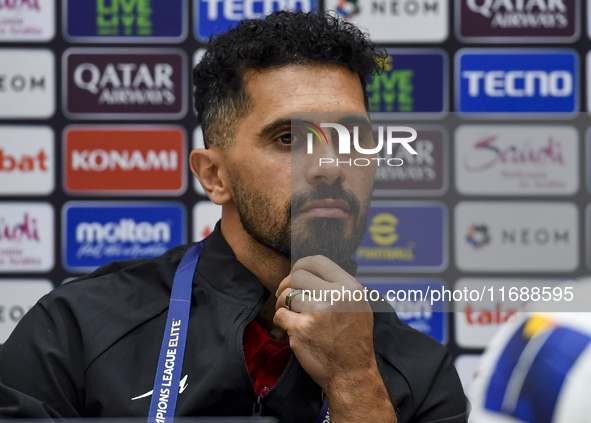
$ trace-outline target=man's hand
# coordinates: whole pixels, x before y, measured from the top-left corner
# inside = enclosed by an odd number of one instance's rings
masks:
[[[301,259],[294,265],[291,273],[280,283],[277,294],[276,312],[273,323],[287,331],[291,348],[305,370],[324,390],[328,397],[331,422],[396,422],[395,414],[387,392],[378,370],[373,347],[373,315],[370,307],[364,296],[364,288],[355,279],[325,256],[314,256]],[[307,292],[292,297],[291,304],[292,311],[288,310],[285,304],[286,295],[293,289],[299,288]],[[345,292],[344,298],[331,304],[331,290],[338,290],[341,294]],[[363,299],[355,302],[353,298]],[[312,293],[312,299],[307,293]]]

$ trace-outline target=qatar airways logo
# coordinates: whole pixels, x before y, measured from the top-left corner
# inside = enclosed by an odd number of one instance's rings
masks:
[[[110,118],[121,119],[132,116],[142,119],[153,117],[181,117],[186,111],[186,97],[187,88],[184,52],[170,49],[83,49],[69,49],[64,56],[64,67],[65,111],[69,114],[82,117],[86,115],[91,118]]]
[[[405,148],[409,154],[418,155],[417,151],[409,144],[418,138],[416,130],[410,127],[402,126],[391,126],[385,127],[379,126],[377,131],[378,137],[378,143],[374,144],[371,127],[363,129],[360,138],[360,127],[356,125],[352,127],[353,136],[352,143],[350,129],[343,124],[335,123],[321,123],[319,126],[309,121],[303,121],[303,127],[308,130],[307,137],[307,154],[314,154],[314,135],[322,145],[329,146],[328,138],[323,128],[331,128],[335,130],[338,136],[338,155],[351,155],[351,143],[357,153],[365,155],[377,155],[386,146],[386,157],[375,157],[367,158],[363,157],[351,158],[344,160],[336,158],[324,157],[319,158],[319,166],[332,164],[337,166],[344,165],[366,167],[374,161],[379,166],[401,166],[405,163],[400,157],[392,157],[393,148],[395,144]],[[394,136],[401,133],[407,133],[411,136],[402,137]]]

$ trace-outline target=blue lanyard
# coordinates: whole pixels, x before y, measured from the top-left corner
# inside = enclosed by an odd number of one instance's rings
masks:
[[[167,319],[151,401],[148,419],[148,423],[172,423],[174,419],[186,344],[191,301],[193,278],[200,255],[207,238],[192,245],[185,253],[176,271],[173,283]],[[317,419],[317,423],[330,422],[328,415],[328,402],[325,398],[320,414]]]
[[[148,423],[164,423],[173,421],[176,407],[186,343],[191,301],[193,278],[199,257],[206,240],[192,245],[185,253],[178,267],[174,278],[167,319],[151,401],[148,419]]]

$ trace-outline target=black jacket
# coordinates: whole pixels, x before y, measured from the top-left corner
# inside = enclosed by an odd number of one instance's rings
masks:
[[[188,246],[184,245],[172,249],[158,258],[113,262],[78,280],[59,287],[40,300],[23,319],[0,350],[0,417],[147,417],[151,397],[146,395],[153,387],[175,270]],[[256,398],[244,358],[242,337],[245,326],[254,318],[270,294],[255,276],[239,262],[217,227],[202,252],[194,278],[192,302],[184,363],[180,378],[186,377],[178,398],[176,416],[215,415],[251,415]],[[401,322],[394,313],[374,313],[374,343],[379,369],[401,422],[435,422],[458,423],[467,421],[466,400],[449,352],[441,344]],[[282,422],[314,422],[322,405],[321,388],[307,375],[293,354],[277,385],[262,400],[262,415],[274,415]]]

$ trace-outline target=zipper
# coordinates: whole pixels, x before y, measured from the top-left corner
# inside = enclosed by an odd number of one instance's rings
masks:
[[[262,422],[262,416],[261,418],[262,412],[262,403],[261,405],[262,398],[261,396],[257,396],[257,400],[255,404],[253,406],[253,412],[250,421],[253,422]]]
[[[256,397],[256,401],[253,405],[253,411],[251,421],[261,421],[262,411],[262,403],[263,397],[259,395],[259,393],[255,392],[253,384],[249,374],[244,352],[244,330],[249,323],[256,318],[256,316],[266,301],[265,297],[255,308],[254,313],[251,313],[244,324],[239,329],[239,337],[241,357],[244,371],[254,397]],[[286,367],[275,384],[265,395],[265,397],[271,393],[280,382],[293,364],[294,358],[293,352]]]

